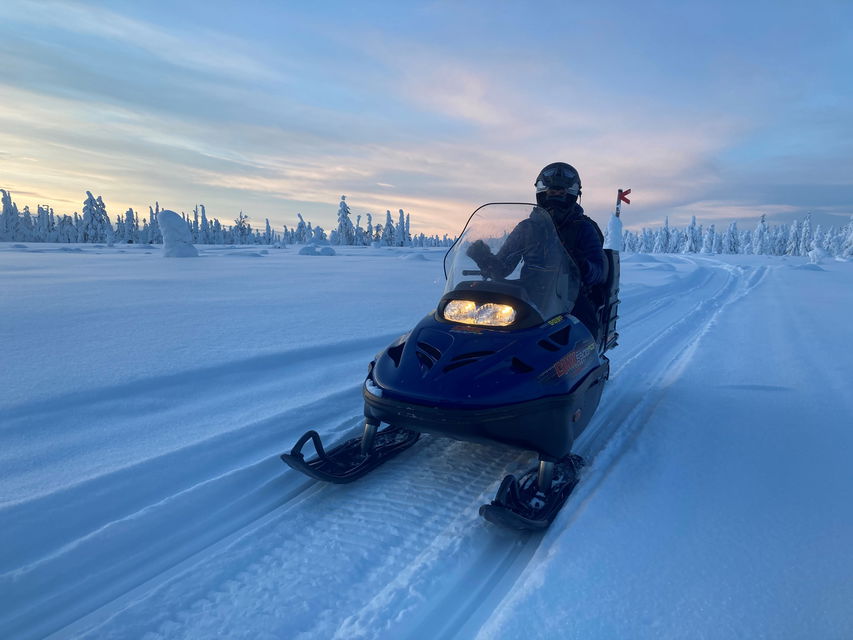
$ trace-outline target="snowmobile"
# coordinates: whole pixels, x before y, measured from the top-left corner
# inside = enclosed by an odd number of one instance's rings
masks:
[[[520,530],[542,530],[550,524],[576,485],[583,460],[571,453],[573,442],[588,425],[598,405],[610,367],[605,352],[615,346],[619,282],[619,254],[606,249],[607,281],[588,293],[597,307],[600,335],[595,336],[571,312],[581,284],[580,271],[563,246],[548,212],[529,203],[492,203],[478,207],[443,260],[447,287],[437,306],[411,330],[379,353],[369,365],[363,389],[365,423],[362,435],[326,451],[316,431],[307,431],[281,459],[293,468],[319,480],[344,484],[358,479],[412,445],[423,432],[471,442],[500,443],[537,453],[539,464],[520,477],[505,476],[492,503],[480,506],[480,514],[491,522]],[[311,440],[317,455],[307,461],[301,449]]]

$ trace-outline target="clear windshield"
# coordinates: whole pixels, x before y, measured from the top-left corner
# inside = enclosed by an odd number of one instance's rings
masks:
[[[445,271],[447,278],[445,293],[456,292],[462,293],[475,287],[481,291],[488,287],[484,282],[492,283],[496,293],[513,296],[529,304],[545,319],[571,311],[578,293],[580,278],[577,267],[565,251],[548,212],[532,204],[497,203],[482,206],[473,214],[458,240],[445,256]]]

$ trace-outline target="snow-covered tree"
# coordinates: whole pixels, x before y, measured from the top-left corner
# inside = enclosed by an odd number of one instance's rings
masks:
[[[786,254],[789,239],[790,229],[789,225],[782,224],[775,228],[775,231],[772,236],[771,247],[771,251],[773,255],[781,256]]]
[[[822,251],[826,251],[826,240],[824,232],[821,225],[819,223],[816,228],[814,234],[813,243],[813,248]]]
[[[843,245],[845,238],[843,234],[835,226],[831,226],[827,231],[825,240],[827,252],[831,255],[837,257],[841,257],[843,250]],[[847,228],[845,227],[841,229],[842,232]]]
[[[6,240],[11,241],[16,239],[16,235],[18,228],[18,223],[19,213],[16,204],[12,202],[10,192],[0,188],[0,200],[2,200],[2,217],[0,217],[0,241]]]
[[[152,209],[149,205],[149,238],[148,243],[161,244],[163,241],[162,233],[159,226],[158,217],[160,210],[158,201],[155,201],[155,207]]]
[[[99,195],[96,199],[89,190],[87,193],[87,198],[83,204],[82,237],[82,242],[112,242],[113,230],[103,202]]]
[[[342,194],[338,211],[337,240],[337,244],[342,245],[353,245],[355,242],[355,230],[350,217],[351,212],[349,207],[345,200],[346,196]]]
[[[806,256],[810,250],[814,248],[813,243],[813,233],[811,219],[811,212],[808,212],[804,220],[801,229],[799,243],[799,255]]]
[[[851,219],[849,224],[847,226],[847,233],[845,241],[842,245],[841,256],[845,258],[849,259],[853,258],[853,215],[851,215]]]
[[[736,254],[739,250],[739,235],[736,222],[732,222],[727,229],[722,235],[722,239],[721,243],[722,249],[722,253],[727,254]]]
[[[701,252],[705,254],[711,254],[715,252],[714,249],[715,244],[717,235],[715,231],[715,226],[712,222],[709,226],[705,234],[703,241]]]
[[[251,234],[251,227],[248,222],[249,216],[240,211],[237,218],[235,218],[232,230],[233,236],[233,242],[237,244],[243,244],[247,243]]]
[[[382,231],[381,243],[386,246],[392,246],[396,245],[395,230],[394,224],[391,215],[390,210],[386,210],[386,221]]]
[[[679,253],[699,253],[703,246],[703,238],[700,229],[697,224],[695,215],[691,217],[691,221],[686,230],[684,242],[680,248]]]
[[[801,226],[799,221],[794,221],[790,228],[789,239],[786,251],[786,255],[795,256],[800,256],[801,230]]]
[[[299,221],[295,230],[295,236],[294,241],[299,244],[306,244],[308,241],[308,226],[301,213],[296,213]]]
[[[55,242],[53,215],[52,211],[46,206],[37,205],[37,214],[34,221],[34,225],[33,240],[39,242]]]
[[[206,215],[205,204],[199,204],[200,212],[200,235],[199,242],[203,244],[210,244],[212,240],[211,235],[211,227]]]
[[[158,218],[163,236],[163,256],[180,258],[195,257],[199,255],[197,250],[192,243],[192,227],[187,222],[185,217],[179,216],[176,212],[168,210],[159,211]]]
[[[124,229],[124,234],[123,241],[130,243],[139,243],[139,230],[138,217],[131,207],[125,212]]]
[[[669,224],[668,215],[665,219],[664,226],[655,232],[655,238],[652,253],[670,253],[671,230]]]
[[[769,244],[768,227],[766,223],[766,215],[762,214],[759,222],[753,234],[752,249],[752,253],[759,255],[767,255],[769,252]]]

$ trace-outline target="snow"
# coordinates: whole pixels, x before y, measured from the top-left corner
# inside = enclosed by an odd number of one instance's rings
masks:
[[[332,248],[328,246],[318,246],[314,244],[302,246],[299,250],[299,255],[316,256],[332,256],[336,255],[336,251]]]
[[[289,469],[277,458],[307,429],[316,429],[331,443],[360,429],[362,380],[370,358],[429,312],[443,291],[442,249],[338,247],[335,260],[305,260],[296,246],[266,251],[200,245],[200,260],[161,261],[159,246],[0,245],[0,353],[0,522],[0,638],[467,638],[850,637],[853,633],[853,484],[850,373],[853,368],[853,263],[763,256],[623,254],[619,347],[611,352],[612,374],[596,416],[575,447],[588,463],[576,492],[547,533],[518,535],[481,521],[476,508],[491,499],[503,474],[525,470],[533,461],[525,452],[425,436],[411,449],[353,485],[323,486]],[[391,297],[378,284],[391,269],[399,283]]]
[[[612,250],[620,252],[623,250],[623,231],[621,219],[614,214],[612,214],[609,219],[605,235],[605,239],[604,248],[612,249]]]
[[[158,213],[158,221],[163,237],[163,256],[177,258],[198,257],[198,251],[192,243],[192,239],[189,227],[180,215],[170,210],[163,210]]]

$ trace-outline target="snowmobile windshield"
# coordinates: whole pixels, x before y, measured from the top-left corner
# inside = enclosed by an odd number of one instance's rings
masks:
[[[571,312],[580,287],[579,270],[564,248],[551,218],[547,211],[534,204],[518,203],[495,203],[482,206],[473,213],[461,235],[445,256],[444,266],[447,279],[445,295],[465,301],[467,292],[492,293],[496,296],[514,298],[533,308],[543,320]]]

